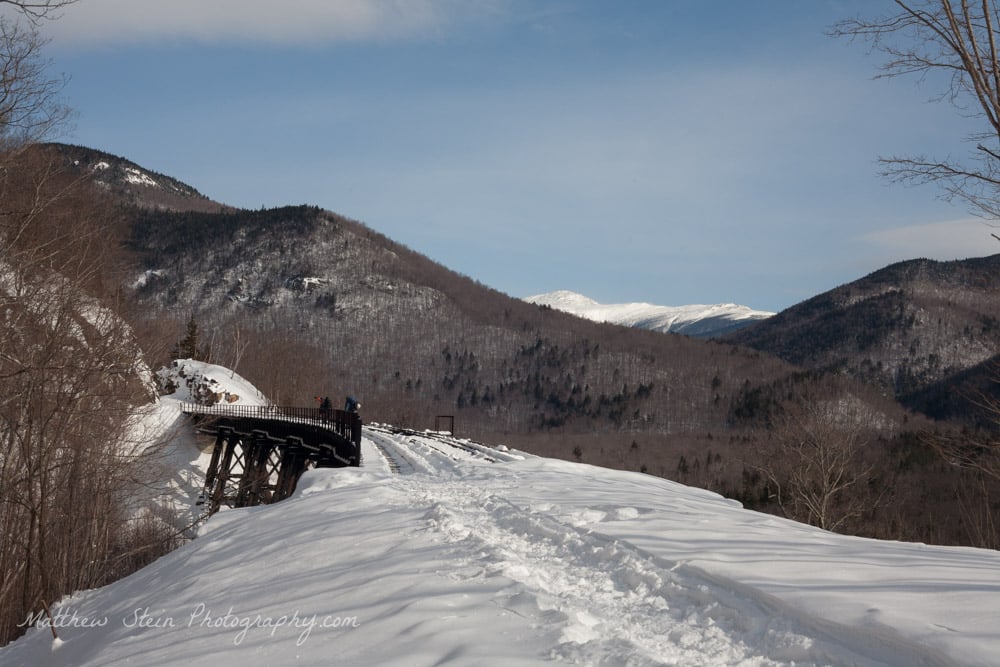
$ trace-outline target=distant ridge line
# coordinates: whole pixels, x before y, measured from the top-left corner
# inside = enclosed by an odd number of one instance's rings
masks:
[[[548,307],[594,321],[670,333],[677,333],[700,338],[710,338],[724,335],[773,316],[772,312],[755,310],[743,305],[728,303],[710,305],[696,304],[681,306],[662,306],[640,302],[616,304],[602,304],[585,296],[566,289],[524,298],[527,302]]]

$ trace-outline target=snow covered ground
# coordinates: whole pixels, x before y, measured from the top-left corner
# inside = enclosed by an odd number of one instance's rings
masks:
[[[646,475],[547,459],[431,433],[400,432],[374,424],[363,431],[363,467],[307,471],[292,498],[270,506],[221,511],[204,525],[197,539],[122,581],[65,598],[54,609],[58,641],[42,626],[0,651],[1,665],[419,665],[535,665],[547,662],[592,665],[737,665],[980,666],[1000,664],[1000,552],[877,541],[837,535],[745,509],[714,494]],[[179,438],[177,456],[195,463],[201,455],[191,442]]]

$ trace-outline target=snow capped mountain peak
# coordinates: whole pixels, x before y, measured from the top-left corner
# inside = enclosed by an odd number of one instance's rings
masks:
[[[642,302],[615,304],[602,304],[581,294],[566,290],[557,291],[528,297],[524,301],[549,307],[591,320],[660,331],[680,333],[697,337],[715,337],[743,327],[773,315],[771,312],[754,310],[746,306],[730,303],[709,305],[697,304],[681,306],[660,306]]]
[[[556,309],[571,312],[575,309],[591,308],[600,307],[600,304],[594,300],[581,294],[567,290],[557,290],[557,291],[525,298],[524,300],[533,303],[550,306]]]

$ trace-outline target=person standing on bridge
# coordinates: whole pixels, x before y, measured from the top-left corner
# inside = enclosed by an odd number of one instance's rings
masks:
[[[319,403],[320,413],[323,418],[327,418],[330,416],[332,409],[332,403],[327,395],[321,399],[317,396],[316,399]]]
[[[345,411],[349,413],[357,413],[361,407],[361,403],[356,400],[353,396],[347,396],[345,404]]]

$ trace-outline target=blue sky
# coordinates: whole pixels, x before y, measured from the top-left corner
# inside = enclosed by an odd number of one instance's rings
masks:
[[[518,298],[564,288],[607,303],[645,301],[662,305],[734,302],[776,311],[898,260],[923,256],[949,260],[993,253],[990,229],[959,206],[942,202],[935,189],[890,185],[877,175],[879,154],[960,154],[972,125],[949,105],[926,102],[939,90],[911,80],[872,80],[879,60],[860,45],[827,37],[823,31],[840,19],[890,6],[881,0],[668,0],[656,1],[518,0],[271,0],[81,0],[44,28],[54,69],[69,76],[65,99],[75,110],[74,128],[59,139],[108,151],[185,181],[218,201],[247,208],[312,203],[356,219],[459,272]]]

